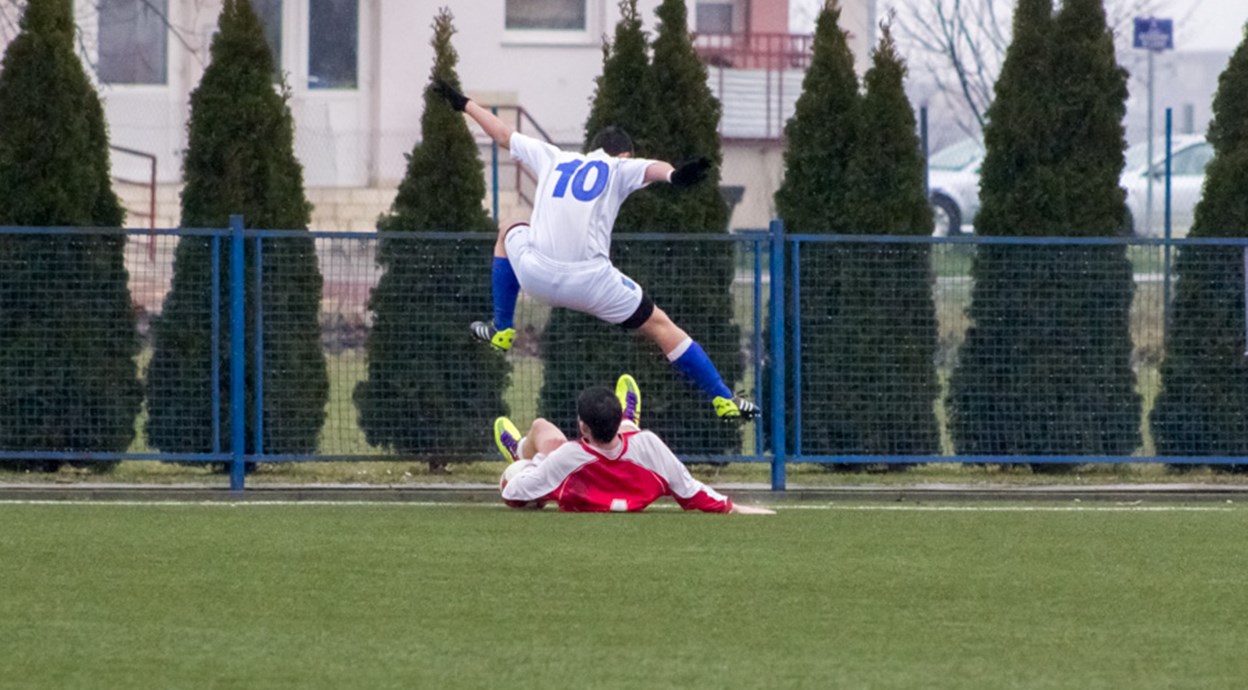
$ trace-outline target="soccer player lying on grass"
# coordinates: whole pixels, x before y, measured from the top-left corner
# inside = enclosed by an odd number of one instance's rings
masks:
[[[748,419],[759,415],[758,405],[732,393],[704,350],[661,309],[643,289],[612,265],[609,256],[612,229],[621,205],[631,193],[653,182],[664,182],[685,188],[704,180],[711,163],[703,158],[676,168],[665,162],[633,158],[632,140],[621,130],[609,127],[596,135],[590,154],[572,153],[518,133],[446,82],[438,80],[433,88],[458,111],[465,112],[495,141],[538,177],[531,223],[518,223],[500,231],[494,250],[492,285],[494,315],[492,323],[481,321],[470,324],[473,335],[503,352],[511,347],[515,335],[514,320],[516,302],[520,289],[552,305],[577,310],[639,333],[656,344],[676,369],[708,397],[720,419]]]
[[[587,389],[576,399],[580,441],[572,442],[548,420],[535,419],[527,436],[521,437],[514,424],[504,416],[495,421],[495,439],[502,454],[512,461],[500,480],[501,497],[510,506],[518,508],[539,508],[553,500],[565,512],[615,512],[640,511],[663,496],[671,496],[683,509],[719,513],[774,514],[772,510],[739,505],[693,478],[687,469],[655,433],[639,429],[641,395],[633,378],[625,373],[618,381],[615,395],[601,387]]]

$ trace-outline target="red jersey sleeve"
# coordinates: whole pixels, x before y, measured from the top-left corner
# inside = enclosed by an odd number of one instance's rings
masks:
[[[732,501],[712,488],[693,478],[683,463],[678,459],[658,436],[648,431],[641,431],[631,436],[631,442],[635,451],[635,457],[661,476],[668,485],[670,494],[683,509],[717,513],[729,513],[732,508]]]

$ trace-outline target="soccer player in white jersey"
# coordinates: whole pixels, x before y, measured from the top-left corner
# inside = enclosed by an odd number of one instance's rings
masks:
[[[520,134],[447,83],[439,80],[433,88],[457,110],[466,113],[494,140],[539,178],[530,223],[518,223],[500,231],[494,250],[492,281],[494,311],[493,322],[478,321],[470,325],[473,335],[504,351],[510,348],[515,335],[514,322],[515,305],[520,289],[554,306],[570,308],[638,332],[659,346],[673,366],[709,398],[718,416],[725,419],[748,419],[759,415],[758,405],[732,393],[701,346],[667,316],[643,289],[612,265],[609,256],[611,235],[618,210],[629,194],[656,181],[686,187],[703,180],[711,163],[704,158],[675,168],[666,162],[632,158],[632,141],[624,131],[609,127],[597,135],[590,154],[577,154]]]
[[[523,439],[512,422],[503,416],[495,421],[495,439],[503,455],[512,461],[499,482],[503,501],[515,508],[539,508],[552,501],[564,512],[634,512],[643,510],[660,497],[671,496],[683,509],[717,513],[773,514],[769,509],[740,505],[695,479],[657,435],[639,429],[641,393],[631,375],[621,375],[615,395],[605,388],[589,388],[576,400],[580,439],[571,443],[561,431],[545,419],[536,419]]]

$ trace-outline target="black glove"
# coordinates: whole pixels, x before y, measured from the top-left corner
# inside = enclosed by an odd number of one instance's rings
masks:
[[[671,184],[677,187],[690,187],[706,179],[708,173],[712,165],[711,161],[703,156],[696,159],[682,164],[673,171],[670,177]]]
[[[453,86],[449,83],[439,78],[434,81],[433,89],[439,95],[449,102],[452,108],[459,112],[464,112],[469,99]]]

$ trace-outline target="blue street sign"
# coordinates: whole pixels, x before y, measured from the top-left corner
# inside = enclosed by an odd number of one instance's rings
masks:
[[[1173,38],[1173,19],[1145,18],[1136,17],[1134,21],[1134,47],[1155,51],[1174,49]]]

